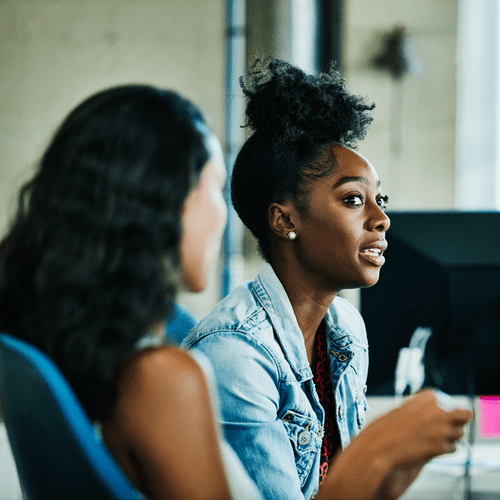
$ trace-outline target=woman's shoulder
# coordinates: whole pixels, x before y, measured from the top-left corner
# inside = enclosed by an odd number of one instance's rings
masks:
[[[150,435],[150,427],[160,422],[173,424],[179,421],[180,415],[192,415],[202,411],[209,413],[213,411],[209,382],[202,367],[190,353],[173,346],[158,346],[144,349],[134,354],[124,365],[117,376],[117,398],[112,416],[106,424],[121,434],[126,441],[140,447],[141,440],[148,439]]]
[[[173,393],[184,394],[200,385],[206,386],[205,373],[201,365],[190,353],[173,346],[162,345],[143,349],[133,355],[124,365],[120,373],[117,383],[119,391],[125,390],[128,392],[136,390],[140,392],[145,390],[162,392],[168,390]]]
[[[182,344],[183,348],[190,349],[206,337],[220,337],[220,335],[239,337],[251,343],[256,336],[269,334],[272,339],[272,328],[269,322],[265,311],[253,293],[251,286],[252,282],[248,281],[236,288],[212,309],[190,332]]]
[[[116,379],[117,397],[112,415],[107,423],[136,444],[148,434],[148,427],[159,414],[166,421],[175,421],[179,414],[187,414],[201,410],[212,411],[209,383],[203,369],[193,356],[187,352],[173,346],[162,345],[143,349],[137,352],[126,361],[118,372]]]

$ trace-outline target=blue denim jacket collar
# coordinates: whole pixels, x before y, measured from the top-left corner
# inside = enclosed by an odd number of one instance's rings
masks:
[[[265,264],[257,277],[253,282],[251,286],[259,302],[265,310],[273,326],[277,339],[280,344],[284,354],[299,382],[312,378],[312,373],[307,358],[303,337],[290,301],[284,288],[273,269],[269,264]]]
[[[275,334],[290,365],[299,382],[313,378],[306,352],[303,337],[290,301],[284,287],[275,273],[271,265],[266,263],[251,286],[259,302],[267,313],[274,328]],[[342,314],[338,314],[334,300],[325,317],[327,329],[328,349],[338,359],[345,360],[344,366],[339,367],[334,375],[336,380],[348,365],[352,357],[351,346],[353,342],[348,332],[353,328]],[[347,359],[342,357],[347,355]]]

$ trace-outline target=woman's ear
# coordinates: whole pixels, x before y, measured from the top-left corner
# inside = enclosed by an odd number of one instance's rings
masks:
[[[275,235],[288,239],[288,234],[296,230],[295,222],[296,218],[296,211],[293,204],[289,199],[283,203],[272,203],[268,209],[268,217],[271,230]]]

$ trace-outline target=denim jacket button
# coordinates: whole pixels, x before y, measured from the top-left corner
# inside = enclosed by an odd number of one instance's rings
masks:
[[[310,442],[311,438],[311,435],[309,431],[305,430],[301,432],[300,432],[298,436],[298,443],[301,445],[306,445]]]
[[[340,419],[342,419],[344,415],[344,411],[343,406],[339,406],[338,413],[339,420]]]
[[[349,358],[348,354],[344,353],[338,352],[332,349],[330,352],[341,362],[345,362],[349,360]]]

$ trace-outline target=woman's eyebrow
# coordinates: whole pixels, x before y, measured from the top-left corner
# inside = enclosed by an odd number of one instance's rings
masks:
[[[368,179],[364,177],[344,177],[340,179],[334,184],[333,189],[335,189],[340,186],[346,183],[352,182],[363,183],[367,183]],[[377,187],[381,187],[381,182],[379,179],[377,182]]]

